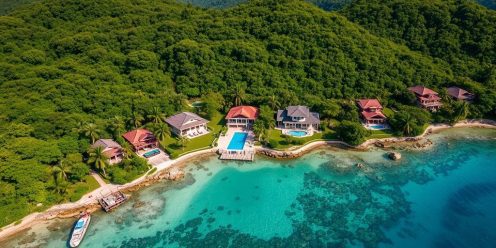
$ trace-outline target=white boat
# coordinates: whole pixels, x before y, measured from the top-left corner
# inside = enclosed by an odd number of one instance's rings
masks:
[[[76,223],[73,229],[71,237],[69,243],[70,247],[78,247],[83,239],[87,229],[88,228],[90,223],[91,217],[89,213],[84,213]]]

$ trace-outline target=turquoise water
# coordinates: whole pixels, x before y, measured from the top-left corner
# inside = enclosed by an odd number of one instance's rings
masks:
[[[160,150],[159,149],[155,149],[153,150],[152,150],[148,152],[144,153],[143,157],[144,156],[146,158],[147,158],[160,154]]]
[[[248,133],[244,132],[235,132],[227,148],[229,150],[243,150],[246,139],[247,139]]]
[[[385,128],[385,126],[380,124],[375,124],[371,125],[368,125],[369,129],[376,130],[381,130]]]
[[[365,152],[347,151],[335,148],[317,151],[295,160],[287,161],[268,160],[258,156],[254,163],[223,162],[213,158],[192,163],[185,168],[187,175],[184,181],[159,183],[134,194],[130,201],[110,214],[99,213],[93,214],[91,225],[81,247],[367,247],[495,247],[496,241],[496,158],[496,131],[460,129],[456,131],[448,131],[434,137],[435,148],[424,151],[402,151],[403,159],[397,162],[389,161],[382,150]],[[49,221],[20,234],[7,242],[0,243],[0,247],[64,247],[75,219]],[[355,163],[364,163],[365,169],[356,168]]]
[[[297,131],[291,130],[293,131],[289,131],[288,134],[295,137],[303,137],[307,135],[307,132],[305,131]]]

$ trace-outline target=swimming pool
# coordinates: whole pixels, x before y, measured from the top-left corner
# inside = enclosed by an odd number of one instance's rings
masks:
[[[373,125],[368,125],[368,129],[375,130],[381,130],[386,129],[385,125],[377,124],[371,124]]]
[[[158,149],[154,149],[152,150],[147,152],[143,154],[143,157],[148,158],[152,157],[156,155],[160,154],[160,150]]]
[[[243,150],[245,142],[248,136],[248,133],[244,132],[235,132],[227,148],[229,150]]]
[[[308,135],[309,134],[305,131],[301,131],[291,130],[293,131],[289,131],[288,134],[289,135],[296,137],[303,137]]]

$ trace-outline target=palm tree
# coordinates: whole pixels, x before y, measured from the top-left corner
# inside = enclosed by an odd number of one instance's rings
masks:
[[[467,102],[463,101],[464,102],[460,102],[462,103],[458,105],[455,111],[456,115],[454,119],[455,119],[455,122],[457,122],[464,119],[468,116],[469,112],[469,106]]]
[[[92,165],[96,168],[102,171],[104,176],[107,177],[105,169],[107,167],[108,163],[108,159],[104,153],[103,151],[103,147],[99,146],[90,151],[88,163]]]
[[[153,131],[154,131],[154,135],[161,141],[165,140],[167,137],[171,135],[170,130],[167,124],[163,123],[161,123],[157,125]]]
[[[58,183],[59,180],[66,181],[68,178],[67,174],[71,173],[70,172],[70,168],[66,163],[64,160],[61,160],[58,165],[53,166],[52,169],[52,173],[54,177],[56,183]]]
[[[64,181],[65,182],[59,182],[56,180],[55,182],[54,191],[60,194],[62,194],[66,193],[67,189],[69,185],[69,183]]]
[[[240,106],[245,98],[246,97],[244,88],[240,85],[242,84],[236,84],[233,92],[234,104],[236,106]]]
[[[133,154],[133,150],[129,143],[124,143],[122,146],[122,150],[123,156],[125,159],[129,159]]]
[[[189,141],[189,139],[183,136],[179,136],[178,138],[177,136],[177,142],[182,149],[183,151]]]
[[[97,124],[91,123],[89,123],[85,125],[83,129],[84,131],[84,135],[89,138],[91,139],[92,143],[94,143],[96,139],[98,139],[100,132],[101,132],[96,125]]]
[[[255,121],[254,125],[253,126],[253,130],[256,135],[258,140],[261,141],[263,135],[265,131],[265,126],[263,122],[261,121]]]
[[[113,132],[115,137],[120,137],[121,135],[125,130],[125,123],[122,117],[120,116],[114,116],[114,117],[110,119],[110,128],[112,132]]]
[[[82,135],[84,132],[84,128],[86,124],[85,122],[81,121],[79,121],[77,125],[78,126],[72,129],[72,130],[80,135]]]
[[[128,121],[131,127],[132,125],[135,128],[137,128],[141,126],[142,125],[142,121],[144,120],[143,116],[136,112],[132,112],[132,113]]]
[[[280,105],[280,103],[277,98],[274,94],[273,94],[269,97],[268,102],[272,110],[276,110],[279,109]]]
[[[159,107],[153,107],[151,112],[147,116],[147,118],[151,120],[154,123],[159,124],[157,123],[162,123],[165,118],[165,116],[161,111]]]
[[[410,114],[408,113],[405,114],[403,121],[403,130],[404,134],[409,135],[412,133],[414,124],[414,120]]]

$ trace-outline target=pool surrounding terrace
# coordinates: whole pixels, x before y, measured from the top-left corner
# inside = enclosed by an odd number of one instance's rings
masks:
[[[364,127],[369,130],[383,130],[390,129],[389,125],[385,124],[364,124]]]
[[[308,136],[308,132],[306,131],[296,130],[292,130],[287,133],[287,134],[294,137],[303,137]]]
[[[248,133],[244,132],[235,132],[227,148],[229,150],[243,150],[244,148],[245,143],[248,136]]]
[[[282,134],[298,138],[302,138],[312,136],[314,133],[316,131],[311,128],[305,130],[303,129],[280,129]]]
[[[218,144],[220,159],[225,160],[253,161],[255,153],[253,142],[254,142],[255,136],[253,132],[249,130],[241,128],[229,128],[225,135],[222,135],[219,137]]]
[[[158,149],[154,149],[152,150],[147,152],[143,154],[143,157],[148,158],[155,156],[159,154],[160,154],[160,150]]]
[[[137,152],[138,155],[146,159],[151,166],[156,166],[169,160],[170,160],[169,155],[158,147],[154,147],[156,148],[151,148],[142,150]]]

